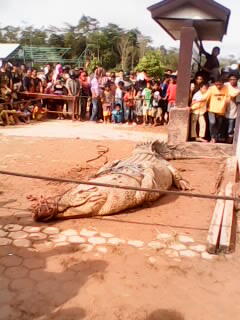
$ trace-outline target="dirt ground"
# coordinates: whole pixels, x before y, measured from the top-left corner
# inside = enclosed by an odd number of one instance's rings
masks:
[[[240,312],[239,300],[240,296],[239,283],[239,248],[237,244],[235,254],[204,259],[201,255],[187,257],[177,253],[171,256],[167,250],[154,250],[145,244],[155,240],[161,234],[169,235],[175,239],[181,234],[193,239],[193,243],[204,246],[214,206],[214,201],[170,196],[165,196],[155,203],[111,217],[58,221],[47,224],[33,222],[29,208],[31,203],[26,196],[55,195],[67,190],[71,185],[5,176],[0,177],[0,319],[9,320],[51,319],[66,320],[91,319],[126,320],[215,320],[238,319]],[[123,140],[84,140],[80,139],[1,136],[0,145],[0,169],[58,177],[86,179],[95,173],[106,161],[110,161],[128,156],[136,142]],[[195,192],[213,193],[221,160],[203,159],[174,161],[173,164],[190,183]],[[59,246],[44,238],[49,226],[65,235],[75,235],[86,229],[107,237],[108,232],[126,243],[116,246],[100,245],[86,250],[74,241],[64,242]],[[23,231],[26,227],[39,228],[41,237],[37,239]],[[107,147],[109,151],[97,160],[86,162],[98,156],[99,146]],[[126,245],[131,240],[142,242],[145,245]],[[15,241],[2,239],[17,239],[23,240],[21,245],[17,245]]]

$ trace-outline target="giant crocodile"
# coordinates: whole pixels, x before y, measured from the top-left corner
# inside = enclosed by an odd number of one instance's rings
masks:
[[[98,171],[95,177],[89,180],[91,182],[96,182],[126,186],[167,190],[174,186],[181,190],[186,190],[190,189],[189,183],[183,179],[178,171],[172,165],[168,160],[173,159],[201,158],[198,151],[199,147],[188,149],[181,146],[170,146],[163,142],[157,141],[138,144],[133,151],[131,156],[124,160],[117,160],[111,163],[106,164]],[[52,219],[100,216],[115,214],[125,210],[138,207],[147,202],[152,202],[157,200],[164,194],[157,192],[150,192],[118,189],[101,186],[95,186],[79,184],[60,196],[46,200],[42,200],[35,204],[33,211],[33,216],[36,221],[48,221]]]

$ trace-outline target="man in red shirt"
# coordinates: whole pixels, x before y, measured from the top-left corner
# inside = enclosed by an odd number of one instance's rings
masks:
[[[164,116],[166,124],[167,123],[169,122],[169,117],[170,109],[174,107],[175,107],[176,103],[176,97],[177,85],[177,81],[176,77],[172,77],[168,86],[166,97],[164,99],[168,101],[168,106],[167,111]]]

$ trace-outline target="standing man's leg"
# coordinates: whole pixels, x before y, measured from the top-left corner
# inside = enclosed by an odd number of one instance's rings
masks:
[[[130,122],[131,112],[130,108],[129,108],[124,105],[124,122]]]
[[[99,98],[97,104],[98,102],[98,104],[97,120],[103,121],[103,109],[102,104]]]
[[[195,139],[197,138],[197,134],[196,129],[198,119],[198,115],[197,115],[193,113],[191,115],[191,138]]]
[[[81,119],[84,120],[86,119],[87,101],[89,99],[85,97],[81,97],[80,102],[81,100]]]
[[[129,109],[123,101],[123,108],[124,118],[124,122],[128,122],[129,120]]]
[[[209,125],[209,129],[211,138],[211,142],[214,142],[215,143],[217,138],[216,121],[216,117],[215,113],[209,112],[208,111]]]
[[[227,119],[228,121],[228,133],[227,131],[228,137],[233,138],[234,134],[236,119]]]
[[[80,104],[79,97],[76,96],[75,101],[75,114],[76,116],[75,115],[76,120],[80,120]]]
[[[98,111],[98,99],[94,98],[92,100],[92,112],[90,120],[93,121],[97,121]]]
[[[226,140],[226,142],[231,144],[233,141],[234,134],[235,128],[236,119],[226,119],[227,125]]]
[[[199,137],[203,139],[205,138],[206,132],[206,121],[204,115],[199,115],[199,120],[198,118],[199,124]]]
[[[225,121],[225,117],[221,115],[216,115],[216,133],[217,139],[221,141],[223,140],[225,135],[224,136],[225,131],[224,127]]]

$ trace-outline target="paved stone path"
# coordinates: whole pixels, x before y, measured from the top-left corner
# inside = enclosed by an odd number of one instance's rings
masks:
[[[156,255],[160,254],[164,254],[171,258],[182,257],[191,258],[196,257],[209,260],[216,258],[216,256],[207,254],[205,244],[196,243],[192,237],[181,235],[175,235],[163,233],[158,234],[155,239],[147,243],[138,239],[121,239],[110,233],[99,233],[95,230],[82,229],[79,233],[73,229],[69,229],[62,231],[56,227],[45,227],[27,226],[25,227],[18,224],[9,224],[0,227],[0,247],[11,245],[22,248],[38,248],[38,246],[51,248],[71,244],[78,244],[83,250],[92,251],[96,251],[104,254],[108,252],[110,246],[126,246],[148,251],[153,251]]]
[[[155,238],[148,242],[144,242],[140,239],[122,239],[111,233],[99,232],[94,229],[83,229],[79,231],[72,229],[63,230],[54,226],[44,226],[13,224],[0,225],[0,320],[21,319],[50,319],[57,306],[61,306],[77,294],[79,290],[79,286],[83,281],[83,270],[89,274],[94,273],[99,277],[106,266],[104,262],[104,256],[109,255],[110,257],[122,251],[127,252],[127,249],[135,250],[144,255],[146,262],[152,267],[156,266],[159,258],[164,257],[174,264],[178,264],[184,259],[193,259],[216,260],[217,256],[209,255],[204,244],[196,243],[192,237],[167,233],[158,233]],[[65,249],[68,256],[64,258]]]

